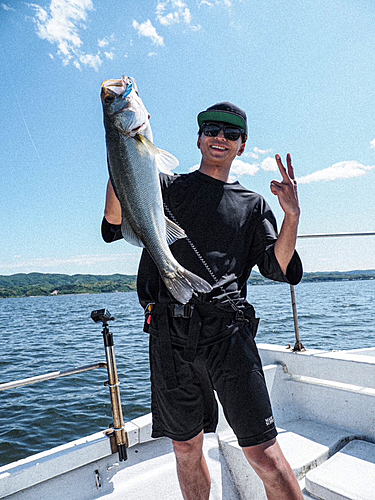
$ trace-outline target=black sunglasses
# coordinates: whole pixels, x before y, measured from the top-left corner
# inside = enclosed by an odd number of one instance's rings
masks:
[[[244,130],[242,128],[232,125],[224,123],[218,122],[203,122],[201,129],[204,134],[209,137],[217,137],[222,129],[224,134],[225,139],[233,141],[237,140],[244,134]]]

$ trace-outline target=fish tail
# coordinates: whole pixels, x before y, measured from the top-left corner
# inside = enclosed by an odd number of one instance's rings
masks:
[[[206,281],[193,273],[181,267],[178,270],[173,278],[165,277],[164,282],[171,293],[177,301],[183,304],[187,303],[191,298],[194,292],[201,292],[206,293],[211,291],[212,289],[211,285]]]

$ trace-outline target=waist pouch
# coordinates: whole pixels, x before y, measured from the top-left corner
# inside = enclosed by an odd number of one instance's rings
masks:
[[[164,303],[150,304],[146,307],[145,316],[144,331],[158,337],[161,344],[163,360],[163,370],[167,385],[170,390],[178,386],[173,362],[172,345],[184,347],[183,357],[188,361],[193,361],[195,357],[197,348],[214,344],[234,334],[246,326],[250,329],[251,335],[255,337],[260,319],[256,318],[254,308],[246,302],[236,311],[228,311],[211,304],[192,304]]]

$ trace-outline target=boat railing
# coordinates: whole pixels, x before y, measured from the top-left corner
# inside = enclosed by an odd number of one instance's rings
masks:
[[[51,372],[44,374],[28,378],[18,380],[10,382],[0,384],[0,391],[17,388],[41,382],[58,378],[77,374],[100,368],[107,368],[107,362],[99,362],[97,363],[60,371]]]
[[[297,309],[296,293],[294,285],[290,285],[291,299],[293,313],[293,317],[295,334],[295,339],[296,341],[292,351],[304,351],[305,349],[301,341],[301,338],[299,325]],[[303,234],[297,236],[298,239],[328,238],[344,237],[375,236],[375,231],[366,231],[364,232],[352,232],[330,233],[325,233]]]

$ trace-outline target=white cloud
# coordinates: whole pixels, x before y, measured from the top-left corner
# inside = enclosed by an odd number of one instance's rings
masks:
[[[25,259],[20,255],[14,255],[14,262],[4,261],[0,261],[0,273],[19,272],[46,272],[54,270],[54,272],[65,272],[61,270],[66,266],[76,266],[76,269],[93,267],[97,264],[116,262],[121,263],[135,261],[139,260],[139,252],[137,248],[137,252],[106,255],[78,255],[65,258],[60,258],[50,257]]]
[[[1,6],[4,9],[2,10],[11,11],[15,11],[15,9],[6,4],[2,3]]]
[[[171,25],[172,24],[178,24],[180,21],[178,12],[174,12],[163,16],[160,14],[157,15],[157,18],[162,25],[167,26]]]
[[[262,161],[261,168],[266,171],[274,172],[278,171],[277,163],[276,162],[275,158],[269,157],[267,157]]]
[[[235,159],[232,164],[230,172],[230,176],[229,178],[230,182],[234,182],[244,175],[255,176],[259,171],[259,164],[250,164],[239,159]],[[192,167],[188,170],[191,172],[199,169],[200,165],[201,164],[197,164]]]
[[[182,16],[185,23],[186,24],[190,24],[192,18],[190,10],[187,8],[183,10]]]
[[[115,36],[113,33],[112,35],[104,37],[103,39],[98,39],[98,47],[101,48],[107,47],[109,44],[115,41]]]
[[[243,155],[243,157],[249,157],[254,159],[258,159],[259,158],[259,154],[254,153],[253,151],[249,152],[244,151],[246,152]]]
[[[99,55],[95,55],[85,54],[86,55],[81,55],[79,58],[80,63],[81,63],[86,66],[92,67],[95,71],[98,71],[102,63],[102,61]]]
[[[207,0],[201,0],[198,5],[200,7],[203,5],[210,6],[208,7],[220,6],[222,5],[228,8],[229,10],[232,6],[232,4],[230,0],[211,0],[213,1]]]
[[[109,40],[106,38],[105,38],[101,40],[98,40],[98,46],[101,48],[105,47],[109,45]]]
[[[297,179],[299,184],[308,184],[314,182],[319,182],[323,181],[327,182],[342,179],[348,179],[357,177],[365,175],[368,172],[375,169],[375,166],[366,166],[357,161],[344,161],[335,164],[325,169],[315,172],[311,174]]]
[[[248,152],[245,152],[244,155],[246,157],[250,157],[254,159],[258,159],[259,157],[259,156],[270,153],[273,150],[271,149],[261,149],[257,147],[254,147],[252,151]]]
[[[112,52],[104,52],[105,57],[108,59],[113,60],[114,58],[114,53]]]
[[[160,24],[164,26],[170,26],[174,24],[183,24],[188,26],[192,29],[196,31],[202,27],[198,25],[196,26],[191,25],[192,19],[191,11],[186,3],[181,0],[166,0],[164,2],[160,0],[156,8],[156,17]]]
[[[261,149],[257,147],[254,147],[253,149],[254,153],[261,155],[270,153],[273,150],[271,149]]]
[[[154,57],[158,54],[155,52],[149,52],[148,55],[148,57]]]
[[[72,62],[77,69],[81,69],[81,64],[94,68],[96,72],[102,63],[100,56],[100,52],[96,54],[87,54],[82,50],[83,42],[80,35],[81,30],[86,28],[85,22],[87,19],[88,12],[94,10],[92,0],[52,0],[47,10],[37,4],[28,4],[36,13],[34,19],[37,34],[41,39],[46,40],[53,45],[57,45],[57,53],[65,66]]]
[[[244,175],[246,175],[255,176],[259,171],[259,165],[257,164],[251,164],[238,159],[235,159],[232,164],[232,166],[230,172],[230,180],[233,181],[238,179]]]
[[[375,137],[370,143],[370,147],[373,149],[375,149]]]
[[[138,35],[150,38],[152,42],[156,45],[160,45],[163,46],[164,44],[164,38],[157,34],[155,27],[152,24],[150,20],[145,21],[147,22],[141,23],[141,24],[134,20],[132,25],[135,30],[138,31]]]

